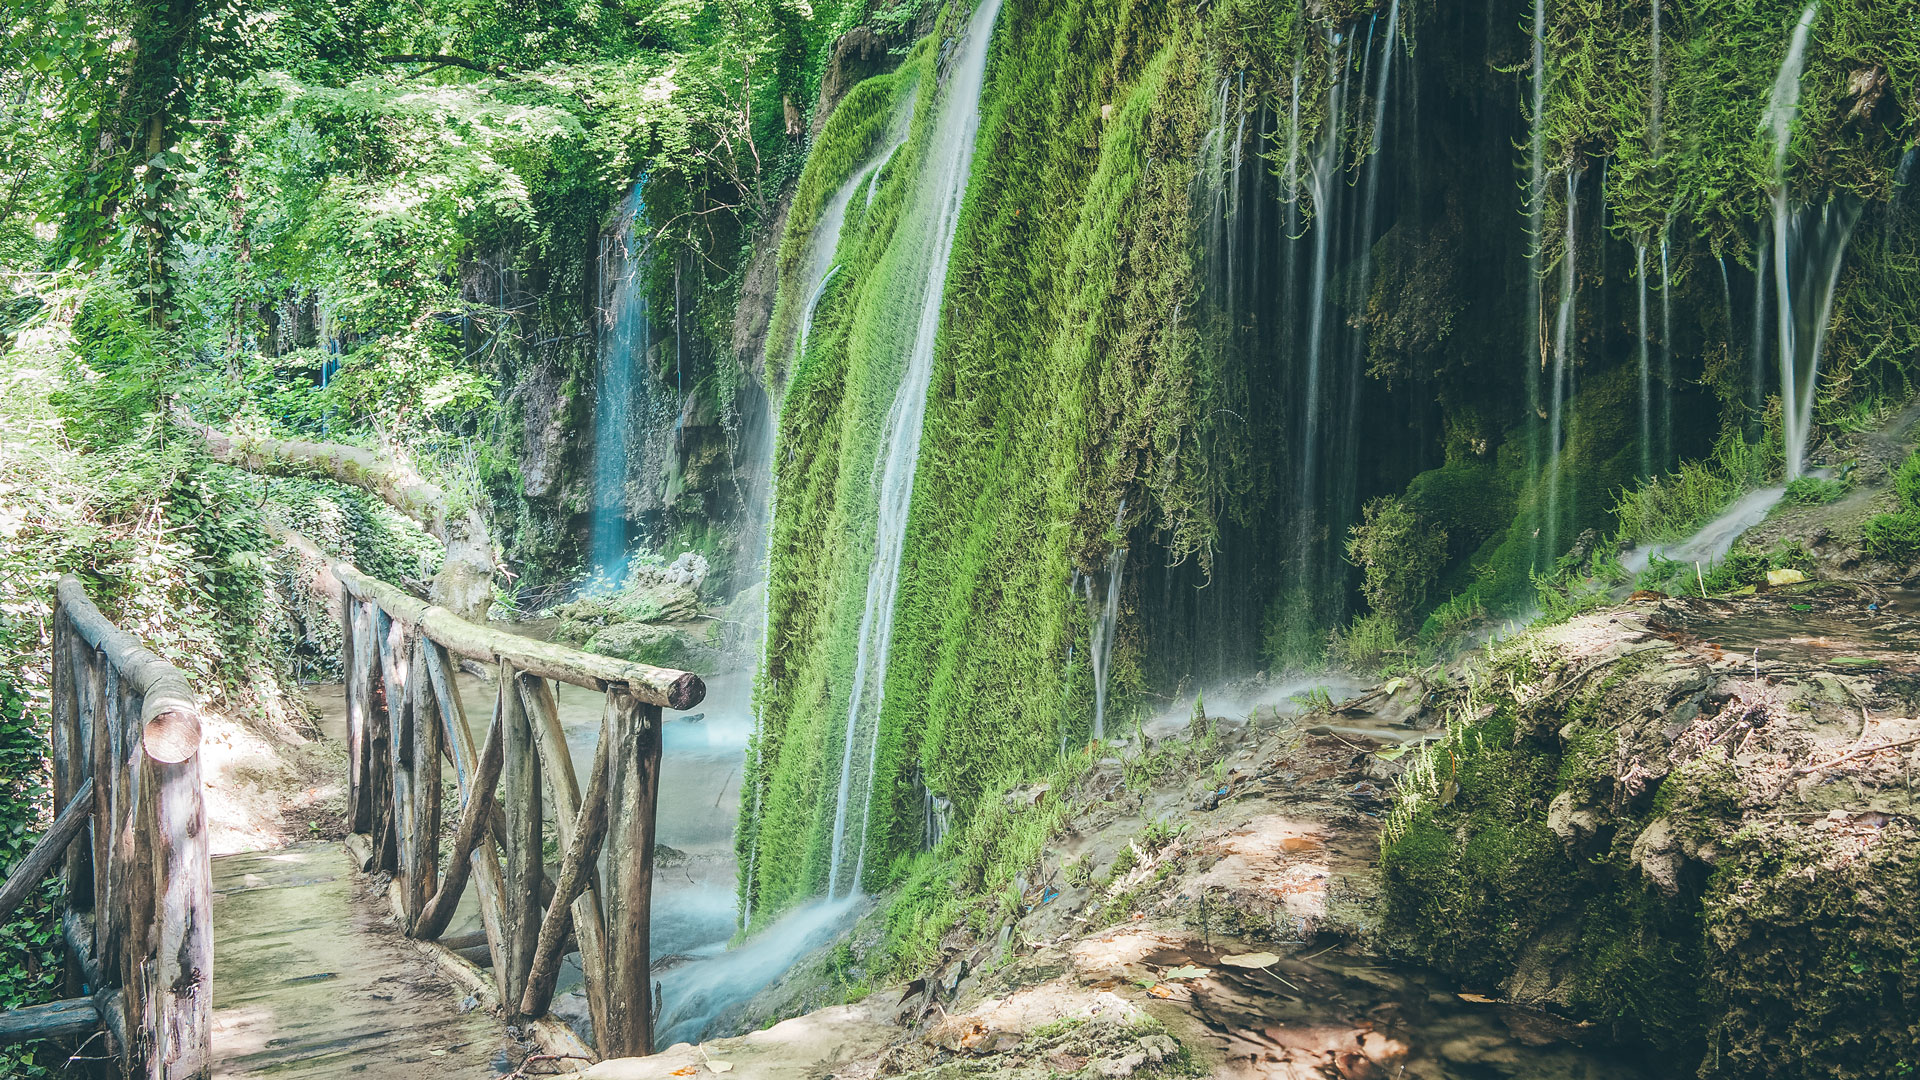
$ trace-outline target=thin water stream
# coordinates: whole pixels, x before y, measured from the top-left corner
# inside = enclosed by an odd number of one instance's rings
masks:
[[[977,7],[955,57],[925,157],[912,220],[923,261],[916,268],[926,276],[908,286],[919,288],[919,313],[906,363],[886,419],[874,472],[877,499],[874,540],[848,698],[829,867],[828,899],[858,890],[863,870],[872,783],[876,768],[895,606],[903,569],[904,547],[950,258],[970,175],[989,45],[1001,0],[985,0]]]

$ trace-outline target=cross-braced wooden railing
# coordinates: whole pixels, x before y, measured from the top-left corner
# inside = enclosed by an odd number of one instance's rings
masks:
[[[597,1051],[603,1058],[651,1053],[654,996],[649,971],[650,888],[661,747],[661,708],[687,709],[702,700],[706,688],[696,675],[598,656],[476,626],[342,564],[332,565],[340,590],[348,713],[351,829],[369,835],[374,865],[393,874],[408,935],[432,941],[446,932],[465,887],[473,885],[497,991],[508,1014],[530,1020],[547,1014],[564,954],[577,946]],[[605,693],[601,733],[584,795],[568,750],[557,708],[556,680]],[[483,742],[476,748],[456,680],[459,656],[495,666],[496,694]],[[442,760],[452,764],[461,803],[442,867]],[[563,858],[549,881],[542,849],[549,819]]]
[[[109,622],[89,600],[79,580],[69,575],[58,583],[52,647],[52,758],[56,820],[0,888],[0,920],[56,870],[65,877],[66,1000],[0,1014],[0,1043],[82,1036],[104,1027],[123,1075],[168,1080],[208,1077],[211,1018],[211,878],[199,765],[200,715],[183,675]]]

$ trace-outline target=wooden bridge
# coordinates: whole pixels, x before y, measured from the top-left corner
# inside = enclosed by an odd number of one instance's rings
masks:
[[[2,918],[53,873],[65,878],[66,1000],[0,1014],[0,1044],[58,1037],[110,1051],[122,1075],[172,1079],[269,1073],[281,1076],[384,1075],[374,1057],[411,1075],[459,1075],[410,1067],[454,1048],[486,1049],[482,1022],[444,996],[436,1015],[398,1016],[391,985],[411,977],[407,964],[435,970],[552,1052],[599,1058],[650,1054],[658,994],[649,977],[650,898],[663,707],[690,709],[705,696],[698,676],[581,652],[474,625],[338,562],[320,561],[310,584],[339,605],[348,725],[348,848],[359,872],[386,877],[394,923],[415,948],[400,949],[355,900],[353,869],[313,846],[209,859],[198,757],[200,716],[185,678],[102,617],[73,577],[60,582],[54,621],[52,756],[57,820],[0,888]],[[583,792],[560,727],[556,681],[605,694],[601,732]],[[590,1046],[549,1014],[564,957],[577,952],[591,1024]],[[463,660],[491,667],[497,691],[478,747],[455,674]],[[483,927],[485,967],[470,963],[442,939],[469,887]],[[442,806],[446,770],[451,769],[458,806]],[[550,833],[561,856],[553,874],[543,853]]]

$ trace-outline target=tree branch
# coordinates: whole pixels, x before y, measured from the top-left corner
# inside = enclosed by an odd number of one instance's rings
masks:
[[[497,569],[490,534],[477,506],[457,506],[444,490],[426,480],[410,465],[374,451],[348,445],[227,435],[194,419],[178,407],[173,412],[175,423],[197,436],[204,450],[217,461],[263,475],[328,479],[373,493],[446,545],[446,558],[430,589],[433,602],[470,621],[484,623],[492,597],[492,578]]]

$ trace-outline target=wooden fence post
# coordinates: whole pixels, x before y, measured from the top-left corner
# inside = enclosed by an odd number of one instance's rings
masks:
[[[147,1072],[151,1080],[187,1080],[210,1075],[212,954],[210,862],[198,756],[199,724],[196,716],[171,709],[157,714],[143,726],[143,797],[151,799],[153,829],[148,876],[155,884],[152,894],[155,911],[148,973],[152,983],[145,989],[147,1030],[152,1040]]]
[[[524,993],[536,949],[541,911],[541,885],[544,878],[542,777],[535,737],[517,686],[519,673],[505,661],[500,664],[498,688],[504,737],[503,788],[507,834],[504,839],[506,862],[503,902],[506,945],[506,970],[500,984],[503,1001],[513,1010]]]
[[[652,867],[661,747],[661,708],[640,702],[623,690],[611,690],[607,724],[602,739],[609,739],[609,824],[605,848],[608,861],[608,1024],[600,1040],[600,1051],[607,1057],[645,1055],[652,1052],[652,993],[649,940]]]
[[[347,716],[348,769],[349,773],[348,832],[370,833],[375,828],[374,797],[371,786],[370,741],[373,701],[373,673],[370,653],[373,634],[373,620],[370,605],[353,599],[346,589],[341,589],[343,617],[343,676]]]

